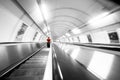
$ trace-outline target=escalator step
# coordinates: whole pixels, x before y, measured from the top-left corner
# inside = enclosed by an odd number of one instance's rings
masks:
[[[33,69],[20,69],[16,70],[13,74],[10,75],[10,77],[14,77],[27,76],[35,76],[44,75],[44,72],[45,68],[36,68],[38,69],[35,68]]]
[[[39,64],[25,64],[19,67],[21,68],[18,69],[22,69],[33,68],[45,68],[45,65],[47,64],[41,64],[43,63]]]
[[[44,49],[42,50],[29,59],[23,64],[21,65],[12,72],[9,76],[4,79],[5,80],[42,80],[44,75],[45,70],[48,57],[49,49]]]
[[[8,78],[5,80],[42,80],[43,78],[43,76],[30,76],[28,77],[14,77]]]

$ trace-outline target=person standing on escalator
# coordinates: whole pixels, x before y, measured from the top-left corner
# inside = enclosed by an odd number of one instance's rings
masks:
[[[51,40],[49,36],[47,39],[47,48],[50,48],[50,44]]]

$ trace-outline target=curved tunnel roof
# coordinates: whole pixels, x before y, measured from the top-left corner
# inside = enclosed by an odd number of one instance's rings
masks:
[[[50,7],[50,12],[52,16],[49,22],[48,23],[49,27],[50,25],[51,33],[52,35],[54,39],[55,39],[62,36],[63,35],[69,31],[70,31],[75,28],[77,27],[81,27],[81,25],[85,24],[89,19],[95,15],[99,14],[107,10],[111,10],[107,7],[111,4],[110,2],[108,3],[107,1],[107,6],[105,4],[106,1],[104,0],[105,1],[97,0],[43,0],[43,3],[45,3],[49,5]]]
[[[42,4],[46,4],[49,11],[48,10],[48,15],[50,15],[50,19],[49,20],[45,20],[44,23],[48,26],[50,27],[50,31],[53,39],[55,39],[59,38],[72,30],[76,28],[80,28],[82,30],[84,27],[82,25],[86,24],[92,17],[97,15],[106,11],[109,11],[115,8],[117,6],[111,2],[107,0],[37,0],[36,2],[41,6]],[[32,5],[25,0],[18,0],[16,1],[22,2],[22,1],[27,3],[29,6],[29,4]],[[30,0],[32,4],[34,2],[35,2],[34,0]],[[45,18],[46,15],[43,14]],[[45,26],[42,27],[42,28],[43,29]],[[30,9],[29,12],[27,13],[30,13]],[[23,2],[22,4],[24,4]],[[27,8],[28,10],[28,7]],[[39,26],[39,23],[38,24]]]

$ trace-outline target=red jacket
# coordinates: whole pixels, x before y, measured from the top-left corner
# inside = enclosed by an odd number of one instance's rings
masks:
[[[52,40],[49,38],[48,37],[47,42],[50,42]]]

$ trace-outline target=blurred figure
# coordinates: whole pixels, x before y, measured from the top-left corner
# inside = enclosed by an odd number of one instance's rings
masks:
[[[50,44],[51,40],[49,36],[47,39],[47,48],[50,48]]]

